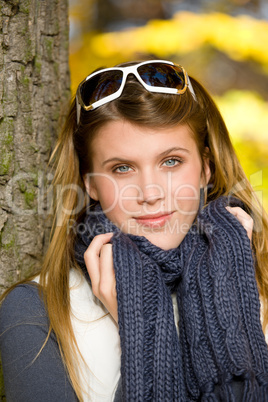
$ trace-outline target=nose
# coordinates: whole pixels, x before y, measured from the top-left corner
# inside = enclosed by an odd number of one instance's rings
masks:
[[[164,199],[165,197],[165,193],[164,188],[160,181],[158,180],[154,177],[147,175],[147,176],[141,179],[139,185],[140,189],[138,197],[138,203],[140,204],[144,204],[144,203],[153,205],[154,204],[159,201]]]

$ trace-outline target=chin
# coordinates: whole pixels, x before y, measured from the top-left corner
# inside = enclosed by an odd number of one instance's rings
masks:
[[[164,233],[159,233],[159,234],[152,236],[143,236],[145,237],[153,244],[158,247],[164,250],[168,250],[173,248],[177,248],[183,239],[180,235],[179,239],[178,237],[171,236],[173,237],[171,238]]]

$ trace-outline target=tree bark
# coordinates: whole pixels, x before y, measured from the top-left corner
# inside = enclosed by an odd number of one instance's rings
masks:
[[[47,223],[48,209],[44,196],[50,176],[47,170],[47,163],[59,129],[61,115],[65,113],[69,94],[68,35],[68,0],[0,0],[0,36],[1,49],[0,60],[0,215],[0,242],[1,247],[0,264],[0,286],[2,290],[11,284],[38,269],[47,244],[47,235],[49,223]]]
[[[69,28],[68,23],[68,0],[0,0],[0,293],[9,286],[39,269],[47,245],[50,226],[49,215],[49,204],[45,197],[46,190],[52,175],[47,171],[47,163],[56,139],[62,117],[65,113],[70,94],[68,55]]]

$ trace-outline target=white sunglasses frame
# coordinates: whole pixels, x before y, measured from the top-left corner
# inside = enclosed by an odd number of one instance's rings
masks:
[[[77,124],[78,125],[80,120],[81,106],[85,111],[93,110],[102,105],[120,97],[123,91],[128,75],[132,73],[143,86],[147,91],[151,92],[171,94],[175,94],[179,95],[185,93],[188,87],[195,101],[197,102],[197,98],[187,73],[183,67],[170,61],[162,60],[148,60],[130,66],[114,67],[102,69],[95,72],[89,75],[79,84],[76,95]],[[137,71],[138,67],[152,63],[162,63],[174,66],[180,67],[185,77],[185,86],[181,91],[175,88],[161,87],[152,86],[147,84],[142,80]],[[116,92],[101,99],[88,106],[85,105],[81,97],[80,88],[86,81],[103,72],[107,72],[108,71],[120,71],[123,73],[122,80],[121,84],[119,88]]]

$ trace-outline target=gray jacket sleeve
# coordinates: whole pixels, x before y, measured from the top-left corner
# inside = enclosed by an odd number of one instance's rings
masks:
[[[4,380],[7,402],[38,402],[56,402],[63,401],[73,402],[78,400],[68,378],[61,358],[57,341],[53,332],[50,336],[43,350],[40,352],[48,333],[49,323],[47,315],[42,301],[39,296],[38,287],[33,283],[19,285],[7,296],[2,305],[0,311],[0,346],[4,377]]]

